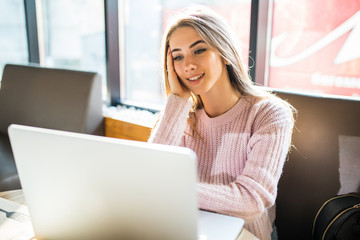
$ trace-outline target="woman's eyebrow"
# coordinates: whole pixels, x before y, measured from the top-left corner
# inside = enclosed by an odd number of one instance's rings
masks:
[[[193,48],[195,46],[200,43],[205,43],[205,41],[203,40],[199,40],[197,41],[192,44],[191,44],[189,48]]]
[[[198,44],[202,43],[206,43],[205,42],[204,40],[199,40],[191,44],[189,48],[192,48]],[[181,50],[180,48],[176,48],[172,50],[171,49],[171,53],[178,51],[182,51]]]

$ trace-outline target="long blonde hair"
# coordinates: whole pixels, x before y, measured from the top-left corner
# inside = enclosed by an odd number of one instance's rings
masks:
[[[220,15],[209,9],[201,6],[197,6],[184,9],[172,18],[164,34],[162,45],[162,56],[163,75],[166,94],[170,95],[170,87],[166,69],[167,54],[169,46],[169,41],[173,33],[177,28],[186,26],[188,27],[192,27],[200,36],[213,50],[219,54],[226,64],[227,69],[231,84],[241,95],[245,96],[249,95],[258,96],[263,95],[255,87],[253,83],[250,79],[247,70],[244,65],[240,54],[240,50],[237,45],[237,41],[233,35],[225,20]],[[193,110],[195,110],[202,107],[201,97],[192,93],[191,96],[193,103]]]
[[[166,69],[167,55],[169,47],[169,42],[173,32],[180,27],[192,27],[200,36],[214,51],[218,53],[226,64],[226,66],[231,84],[243,97],[252,96],[262,98],[270,97],[275,95],[271,94],[269,90],[261,89],[255,86],[248,75],[248,71],[243,62],[240,53],[240,49],[237,43],[237,41],[224,18],[215,12],[208,8],[200,6],[196,6],[181,10],[170,21],[164,33],[161,51],[163,71],[163,75],[166,95],[170,95],[171,91]],[[191,98],[193,103],[192,112],[194,112],[198,109],[203,107],[203,104],[199,95],[191,94]],[[285,101],[282,101],[290,110],[293,114],[293,118],[296,111],[290,104]],[[191,123],[191,119],[189,117],[188,121],[192,129],[201,137],[196,130],[196,118],[195,123]],[[293,123],[296,121],[292,118]]]

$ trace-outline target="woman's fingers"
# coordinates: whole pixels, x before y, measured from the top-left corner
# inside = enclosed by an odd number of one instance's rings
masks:
[[[171,54],[170,47],[169,49],[167,59],[167,72],[170,83],[171,85],[174,79],[177,81],[178,81],[177,78],[178,77],[174,69],[173,63],[173,59]]]
[[[180,81],[181,81],[175,71],[172,57],[170,47],[168,51],[167,62],[167,71],[169,84],[171,89],[171,93],[187,99],[190,97],[190,90],[183,85]]]

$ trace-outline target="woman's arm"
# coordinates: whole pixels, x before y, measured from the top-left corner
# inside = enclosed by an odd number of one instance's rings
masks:
[[[168,97],[167,103],[158,123],[155,126],[148,141],[148,142],[161,144],[172,145],[180,145],[182,138],[183,138],[189,112],[193,104],[189,101],[176,95],[171,94]]]
[[[190,96],[190,90],[185,87],[181,84],[173,65],[173,58],[171,54],[171,49],[169,48],[167,53],[166,64],[166,68],[167,76],[171,94],[168,96],[167,103],[164,110],[162,115],[159,121],[155,126],[148,141],[148,142],[161,144],[174,145],[180,145],[181,141],[183,137],[187,122],[188,114],[193,104],[188,100]]]

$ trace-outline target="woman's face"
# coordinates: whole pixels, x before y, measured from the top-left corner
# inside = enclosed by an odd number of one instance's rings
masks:
[[[195,94],[202,96],[216,90],[216,88],[222,87],[225,82],[229,83],[229,79],[227,73],[225,65],[219,54],[214,51],[200,36],[192,27],[178,27],[172,34],[169,41],[170,49],[173,60],[175,71],[183,84]]]

